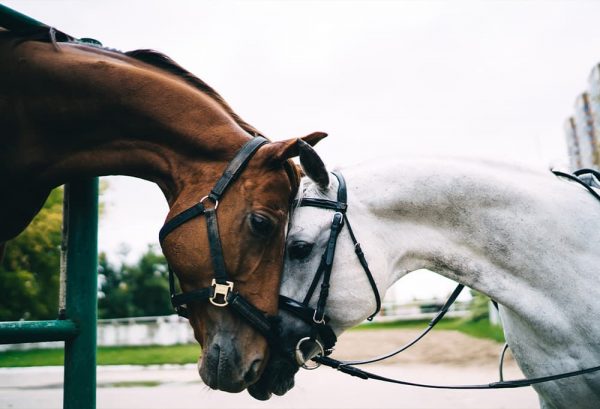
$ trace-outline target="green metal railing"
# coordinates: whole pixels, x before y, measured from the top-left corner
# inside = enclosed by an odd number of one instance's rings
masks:
[[[90,180],[73,182],[65,186],[65,201],[69,209],[66,215],[69,228],[67,233],[66,298],[65,310],[61,312],[61,319],[44,321],[0,322],[0,344],[52,341],[65,341],[63,408],[68,409],[94,409],[96,405],[96,334],[97,312],[97,232],[98,210],[98,178]]]
[[[66,234],[66,275],[65,301],[58,320],[37,321],[0,322],[0,344],[52,341],[65,341],[63,407],[67,409],[94,409],[96,405],[96,335],[97,313],[97,272],[98,178],[74,181],[65,186],[65,220],[63,224],[67,226]],[[0,27],[15,29],[46,25],[0,4]]]

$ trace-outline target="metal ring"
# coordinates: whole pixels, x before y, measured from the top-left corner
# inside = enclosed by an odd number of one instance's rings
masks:
[[[214,199],[208,195],[206,195],[200,199],[199,203],[203,203],[204,201],[208,199],[212,201],[213,201],[214,205],[214,210],[217,210],[219,203],[219,201],[215,199]]]
[[[315,310],[313,316],[313,322],[316,324],[324,324],[325,322],[325,317],[324,314],[320,320],[318,320],[316,318],[317,310]]]
[[[316,343],[319,349],[317,356],[325,356],[325,351],[322,344],[317,340],[310,337],[305,337],[300,339],[297,344],[295,350],[295,358],[298,365],[305,369],[309,370],[313,370],[318,368],[321,364],[316,362],[314,366],[307,365],[307,361],[305,361],[304,356],[300,348],[302,344],[307,341],[312,341]]]

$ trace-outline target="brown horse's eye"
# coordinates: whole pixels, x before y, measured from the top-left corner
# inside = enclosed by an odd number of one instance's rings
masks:
[[[256,213],[249,214],[249,222],[252,232],[259,236],[263,237],[267,237],[273,232],[275,225],[269,218],[260,214]]]
[[[304,241],[295,241],[289,245],[288,250],[288,254],[290,259],[295,260],[300,260],[304,259],[309,256],[313,248],[314,244]]]

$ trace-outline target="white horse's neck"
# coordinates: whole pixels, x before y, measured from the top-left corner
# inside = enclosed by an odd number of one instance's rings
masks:
[[[596,246],[600,241],[600,203],[578,184],[557,178],[550,171],[538,172],[500,164],[445,160],[396,160],[392,163],[371,164],[342,170],[348,185],[348,217],[365,253],[381,294],[406,273],[423,268],[429,269],[484,293],[498,301],[507,340],[524,373],[529,377],[553,374],[600,365],[600,272],[600,252]],[[345,228],[339,236],[326,312],[332,319],[332,325],[338,333],[360,322],[373,312],[375,305],[367,279],[354,254],[348,232]],[[572,379],[537,386],[543,407],[561,407],[596,408],[600,399],[600,376],[596,374],[586,380]],[[321,209],[304,208],[293,218],[288,243],[307,240],[322,247],[327,237],[330,220]],[[281,293],[292,297],[302,294],[318,263],[319,254],[311,254],[311,260],[287,263]],[[314,184],[309,184],[304,193],[306,197],[320,196]],[[337,182],[333,181],[326,197],[334,200]]]
[[[558,179],[549,172],[537,173],[515,167],[485,163],[443,162],[408,161],[372,166],[365,172],[358,168],[343,172],[348,181],[349,197],[349,217],[368,257],[371,251],[380,253],[387,262],[379,267],[385,269],[385,289],[406,273],[421,268],[429,269],[485,293],[530,322],[548,323],[539,313],[554,314],[566,301],[579,302],[584,297],[600,297],[600,285],[595,288],[578,287],[599,278],[600,254],[595,245],[600,237],[600,204],[578,185]],[[573,325],[568,316],[565,325]]]

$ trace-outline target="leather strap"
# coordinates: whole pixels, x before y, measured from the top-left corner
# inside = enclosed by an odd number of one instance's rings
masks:
[[[323,269],[323,279],[317,304],[316,313],[314,318],[315,322],[321,322],[324,318],[324,312],[329,293],[331,272],[334,258],[337,241],[337,239],[342,228],[344,219],[342,214],[337,211],[334,215],[331,227],[330,234],[324,258],[322,261]]]
[[[600,176],[597,172],[590,169],[582,169],[573,173],[575,174],[573,175],[559,171],[553,170],[552,171],[555,175],[569,179],[581,185],[591,194],[598,200],[600,200],[600,195],[591,187],[580,179],[579,176],[586,173],[590,173],[594,174],[594,176],[598,177]]]
[[[225,191],[239,175],[261,145],[268,143],[267,139],[261,136],[257,136],[252,139],[242,147],[228,165],[220,178],[216,183],[208,196],[215,201],[219,200],[221,198]]]
[[[265,337],[270,345],[274,345],[278,342],[277,333],[274,329],[271,321],[269,320],[264,312],[258,309],[238,293],[230,293],[228,300],[230,306],[240,315]]]
[[[308,206],[326,209],[334,210],[340,212],[345,213],[347,209],[347,204],[341,202],[324,199],[316,198],[303,198],[300,200],[294,200],[294,206]]]
[[[209,247],[216,283],[223,284],[228,280],[228,276],[226,270],[218,226],[215,207],[205,211],[204,213],[206,220],[209,242]]]
[[[171,297],[171,301],[172,305],[176,308],[180,306],[185,305],[192,301],[206,301],[214,295],[213,287],[205,287],[207,288],[198,289],[183,293],[175,294]]]
[[[526,379],[522,379],[507,381],[492,382],[485,384],[461,385],[444,385],[417,383],[390,378],[382,376],[351,366],[343,364],[342,362],[326,356],[314,357],[314,361],[338,370],[349,375],[358,377],[365,380],[372,379],[402,385],[426,388],[435,389],[469,390],[492,389],[502,389],[526,387],[541,383],[582,375],[593,372],[600,371],[600,366],[590,367],[585,369],[572,371],[559,374]]]
[[[363,360],[343,361],[339,361],[344,365],[359,365],[373,363],[387,359],[405,351],[414,345],[430,332],[437,323],[443,318],[464,288],[464,285],[458,284],[457,286],[444,305],[438,312],[436,316],[430,321],[426,329],[421,332],[416,338],[397,349],[389,353],[372,358]]]
[[[354,244],[354,250],[357,257],[364,271],[371,286],[373,294],[375,298],[376,304],[376,308],[373,314],[366,319],[372,321],[374,317],[378,314],[381,309],[381,298],[376,284],[363,251],[359,242],[357,241],[350,223],[346,215],[344,216],[349,233]]]
[[[180,213],[174,217],[164,224],[159,233],[159,240],[161,244],[163,242],[165,237],[174,230],[178,227],[190,220],[194,218],[203,214],[205,210],[204,206],[202,202],[199,202],[194,205]]]

